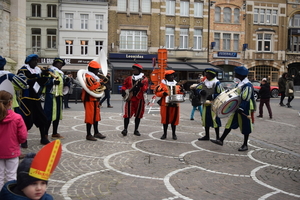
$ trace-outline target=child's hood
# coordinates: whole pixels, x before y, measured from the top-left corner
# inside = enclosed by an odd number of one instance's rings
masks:
[[[7,111],[7,116],[3,119],[2,123],[7,123],[12,121],[16,119],[15,118],[14,111],[10,109],[10,110]]]

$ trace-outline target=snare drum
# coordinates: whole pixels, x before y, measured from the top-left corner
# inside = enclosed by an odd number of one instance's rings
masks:
[[[184,96],[181,94],[177,94],[175,95],[167,96],[166,99],[166,103],[181,103],[185,101]]]
[[[241,101],[240,95],[238,94],[237,89],[238,88],[235,88],[231,90],[227,90],[221,93],[214,101],[212,105],[212,109],[216,114],[218,117],[222,118],[226,117],[232,113],[238,108]]]

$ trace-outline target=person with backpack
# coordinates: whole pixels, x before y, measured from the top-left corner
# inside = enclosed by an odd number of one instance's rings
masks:
[[[198,84],[194,84],[190,86],[190,99],[192,106],[192,108],[190,116],[190,120],[194,120],[194,114],[197,109],[200,113],[200,118],[202,115],[202,108],[199,96],[196,91],[196,88]]]

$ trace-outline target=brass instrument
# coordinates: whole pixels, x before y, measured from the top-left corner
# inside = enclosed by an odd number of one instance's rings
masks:
[[[98,73],[97,76],[104,81],[102,82],[106,84],[109,80],[108,79],[104,74]]]
[[[49,66],[45,67],[40,66],[38,65],[39,68],[44,71],[47,71],[49,75],[50,74],[55,80],[58,80],[60,78],[52,72],[50,71]],[[55,85],[54,84],[55,96],[58,96],[58,87],[59,86]]]
[[[43,67],[38,65],[37,68],[38,66],[41,70],[46,71],[54,78],[57,80],[58,78],[59,80],[59,77],[49,70],[49,66],[47,67]]]

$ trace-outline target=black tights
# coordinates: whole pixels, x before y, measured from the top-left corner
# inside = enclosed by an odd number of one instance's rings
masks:
[[[56,120],[54,121],[47,121],[46,129],[47,131],[47,135],[51,125],[51,122],[52,122],[53,128],[52,136],[53,135],[54,135],[58,133],[57,131],[58,131],[59,120]]]
[[[167,135],[168,124],[163,124],[163,127],[164,135]],[[172,135],[176,135],[176,125],[171,124],[172,131]]]
[[[96,121],[93,125],[94,131],[94,135],[98,133],[99,133],[98,128],[98,121]],[[91,135],[91,130],[92,124],[86,123],[87,134],[88,135],[86,136]]]
[[[285,93],[283,92],[281,93],[279,94],[281,94],[280,99],[280,104],[283,103],[284,97],[285,99]]]
[[[134,131],[137,131],[139,127],[140,121],[141,119],[136,117],[135,120],[135,127]],[[127,130],[128,128],[129,123],[130,119],[131,118],[124,118],[124,129]]]
[[[232,130],[230,129],[225,129],[220,139],[220,141],[222,141],[223,143],[224,140],[230,132]],[[244,139],[243,146],[247,146],[249,135],[250,134],[242,134],[244,135]]]
[[[209,129],[211,128],[208,126],[206,127],[205,128],[205,137],[210,138]],[[218,141],[219,137],[219,127],[217,127],[216,129],[215,127],[216,138]]]

